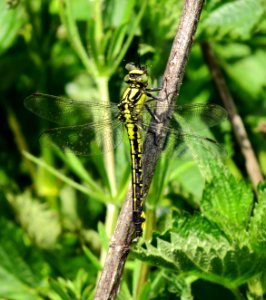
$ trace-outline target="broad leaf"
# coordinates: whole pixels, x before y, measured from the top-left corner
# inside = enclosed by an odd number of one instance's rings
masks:
[[[163,235],[155,237],[152,244],[144,243],[136,247],[134,251],[136,256],[142,260],[159,267],[169,269],[176,273],[176,275],[181,274],[191,275],[224,285],[230,288],[235,288],[249,279],[253,276],[261,271],[265,266],[266,261],[261,259],[251,248],[248,243],[240,245],[236,242],[229,239],[219,228],[200,216],[190,218],[179,216],[176,226],[173,230],[167,232]]]
[[[263,15],[265,9],[261,1],[255,0],[240,0],[236,1],[233,1],[229,3],[226,3],[219,7],[211,13],[208,16],[203,22],[201,26],[201,30],[203,34],[216,40],[221,40],[226,37],[230,39],[237,40],[245,40],[251,37],[252,32],[255,28],[255,26],[259,24]]]

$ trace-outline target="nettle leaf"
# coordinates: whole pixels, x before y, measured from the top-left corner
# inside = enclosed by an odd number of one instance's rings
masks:
[[[224,174],[219,177],[213,179],[211,183],[207,183],[203,195],[201,202],[201,211],[207,219],[216,223],[227,235],[237,239],[240,241],[241,239],[245,240],[246,239],[245,235],[250,219],[253,203],[253,196],[251,188],[242,181],[238,181],[231,175],[226,175]]]
[[[224,233],[215,225],[211,223],[206,219],[198,215],[199,216],[189,217],[179,216],[176,227],[162,235],[154,236],[152,243],[144,243],[136,246],[134,253],[138,258],[151,264],[163,268],[170,269],[178,275],[195,275],[196,277],[218,283],[230,288],[234,288],[240,285],[259,272],[265,267],[265,261],[260,260],[257,254],[253,251],[248,243],[240,245],[238,242],[228,239]]]
[[[1,281],[0,290],[0,299],[26,299],[33,300],[37,299],[36,288],[47,288],[47,282],[44,278],[48,275],[49,269],[48,265],[44,262],[40,254],[25,244],[25,239],[22,230],[10,222],[1,217],[0,222],[0,283]]]
[[[249,39],[256,25],[260,23],[262,17],[264,12],[263,4],[258,0],[240,0],[238,1],[233,1],[229,3],[226,3],[215,10],[202,22],[201,33],[210,37],[216,40],[222,40],[225,36],[231,39],[240,39],[244,40]]]
[[[18,220],[30,237],[40,248],[46,249],[53,248],[61,232],[61,228],[58,216],[55,212],[51,210],[44,204],[32,199],[30,193],[26,193],[16,196],[9,194],[7,197],[15,212]]]

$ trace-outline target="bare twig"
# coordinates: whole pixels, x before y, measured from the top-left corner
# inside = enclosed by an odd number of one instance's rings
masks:
[[[121,210],[115,232],[110,242],[110,246],[102,273],[96,289],[95,300],[114,299],[118,290],[123,269],[134,235],[134,228],[132,222],[132,192],[130,187],[126,200]],[[176,100],[182,81],[185,67],[190,49],[192,44],[192,41],[199,19],[204,0],[186,0],[184,6],[180,22],[170,55],[164,76],[163,88],[158,96],[162,99],[167,99],[167,104]],[[154,146],[154,134],[148,134],[144,144],[144,195],[147,195],[155,168],[158,159],[164,142],[162,137]],[[171,114],[170,107],[167,111],[157,112],[167,115]],[[168,118],[165,119],[167,123]]]
[[[251,144],[246,131],[241,117],[238,113],[231,94],[228,88],[224,79],[221,71],[217,63],[213,52],[211,46],[207,43],[202,43],[202,50],[207,62],[214,81],[218,90],[225,107],[229,113],[229,117],[233,127],[234,133],[238,142],[246,162],[246,169],[249,176],[253,185],[254,189],[256,189],[258,183],[263,180],[263,177],[258,163]]]

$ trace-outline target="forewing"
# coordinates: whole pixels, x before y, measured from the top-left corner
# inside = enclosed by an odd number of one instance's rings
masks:
[[[176,128],[176,123],[180,123],[185,124],[194,131],[199,131],[204,129],[207,127],[211,127],[218,124],[227,118],[227,113],[225,109],[218,105],[212,104],[190,104],[192,105],[177,106],[174,113],[173,117],[172,128]]]
[[[168,149],[170,148],[180,159],[185,160],[199,159],[204,160],[210,160],[219,158],[223,158],[227,156],[227,153],[223,146],[216,141],[208,137],[201,136],[189,133],[183,132],[179,134],[175,134],[171,133],[167,135],[166,140],[166,145]]]
[[[187,105],[173,105],[169,108],[173,113],[171,118],[169,122],[168,128],[180,132],[181,128],[187,128],[191,129],[195,132],[200,131],[218,124],[227,118],[227,113],[225,109],[218,105],[214,104],[189,104]],[[153,103],[148,103],[154,119],[159,123],[164,121],[168,116],[160,112],[166,110],[167,104],[154,103],[154,100]],[[144,122],[147,124],[147,120],[151,117],[147,116],[147,112],[145,112]]]
[[[200,156],[202,160],[210,159],[214,159],[218,157],[222,158],[227,156],[227,153],[223,146],[216,141],[211,138],[204,136],[199,135],[190,130],[186,131],[180,125],[178,129],[171,129],[164,127],[163,128],[158,124],[154,123],[152,124],[148,124],[142,123],[141,127],[150,133],[154,135],[154,142],[155,144],[159,142],[159,135],[165,135],[164,148],[168,149],[168,151],[173,152],[181,159],[186,160],[192,160]]]
[[[121,133],[119,129],[120,121],[111,122],[103,119],[101,123],[86,124],[82,125],[74,126],[63,127],[51,129],[44,131],[40,138],[46,143],[55,143],[58,147],[64,151],[69,151],[74,153],[78,155],[98,155],[105,151],[105,152],[109,151],[120,143],[121,139]],[[93,153],[92,148],[93,144],[97,144],[97,148],[93,147]]]
[[[104,104],[97,101],[89,100],[91,101],[78,101],[46,94],[39,93],[35,93],[25,99],[24,103],[26,108],[37,115],[43,118],[56,123],[63,125],[82,125],[86,123],[90,123],[99,121],[101,119],[105,119],[112,118],[116,113],[117,115],[118,110],[115,104]]]

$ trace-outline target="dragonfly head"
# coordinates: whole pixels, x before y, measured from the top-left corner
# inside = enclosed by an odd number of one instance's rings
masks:
[[[133,84],[137,85],[141,87],[147,87],[148,83],[148,77],[147,68],[143,66],[137,66],[132,63],[128,63],[125,68],[130,72],[125,76],[124,81],[128,84]]]

